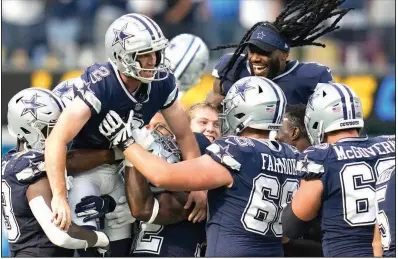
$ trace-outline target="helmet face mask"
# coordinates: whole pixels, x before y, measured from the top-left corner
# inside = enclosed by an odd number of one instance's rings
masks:
[[[317,85],[317,86],[307,105],[304,122],[311,144],[315,145],[323,143],[325,134],[335,131],[349,129],[361,129],[364,125],[361,101],[355,92],[346,85],[334,83],[322,83]]]
[[[114,21],[107,30],[105,37],[105,46],[108,59],[112,64],[116,66],[117,70],[129,77],[132,77],[144,83],[149,83],[153,81],[159,81],[168,77],[170,64],[165,58],[165,49],[168,45],[168,41],[164,36],[161,30],[157,24],[147,16],[132,13],[123,16]],[[156,64],[154,68],[148,68],[142,67],[139,61],[139,56],[154,52],[156,55]],[[142,76],[140,72],[151,72],[152,76]]]
[[[222,103],[222,111],[219,115],[221,123],[221,133],[223,136],[230,134],[236,135],[241,133],[246,127],[262,130],[278,130],[281,126],[286,104],[286,98],[280,87],[268,79],[259,77],[246,77],[239,80],[231,87]]]
[[[181,153],[176,141],[175,136],[171,134],[172,135],[165,136],[159,131],[157,127],[155,127],[151,134],[152,134],[155,140],[151,146],[149,147],[148,151],[165,160],[169,163],[175,163],[181,161]]]

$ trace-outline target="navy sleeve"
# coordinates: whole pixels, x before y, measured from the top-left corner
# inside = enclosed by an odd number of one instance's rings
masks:
[[[228,169],[234,171],[239,171],[245,160],[244,151],[239,145],[233,144],[236,142],[230,137],[227,137],[217,140],[207,148],[206,153],[212,157],[212,159],[219,163]]]
[[[207,154],[206,153],[206,148],[211,145],[211,143],[207,138],[206,136],[200,133],[194,133],[195,137],[199,147],[201,155]]]
[[[320,145],[312,146],[308,148],[302,153],[299,155],[296,166],[296,170],[298,174],[303,179],[308,179],[306,180],[315,179],[321,179],[324,183],[326,174],[325,165],[325,159],[329,150],[329,144],[322,144]]]
[[[163,96],[165,97],[165,101],[161,109],[166,109],[169,107],[177,100],[178,96],[178,88],[176,84],[176,80],[173,74],[171,72],[168,77],[164,80],[163,79],[163,84],[162,88],[163,92]]]
[[[90,108],[91,112],[94,114],[99,114],[102,108],[102,104],[106,104],[107,102],[106,98],[107,98],[106,90],[106,86],[104,78],[112,74],[108,67],[102,65],[94,64],[86,69],[84,73],[80,76],[80,80],[75,80],[73,86],[75,95],[80,97]]]
[[[319,82],[320,83],[327,83],[332,82],[334,81],[330,68],[329,68],[325,66],[324,69],[320,75]]]
[[[218,61],[215,66],[212,72],[212,74],[215,78],[219,79],[225,76],[223,72],[232,56],[232,53],[224,55],[223,55]]]

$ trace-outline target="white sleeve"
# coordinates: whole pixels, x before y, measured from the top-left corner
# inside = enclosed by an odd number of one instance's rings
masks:
[[[43,196],[39,196],[32,199],[29,203],[29,205],[36,219],[39,223],[45,233],[52,243],[58,246],[69,249],[87,249],[88,245],[87,241],[70,237],[67,233],[59,229],[55,224],[51,222],[52,213],[50,209],[45,202]],[[98,240],[95,246],[107,246],[106,242],[103,242],[103,234],[107,240],[105,234],[95,231],[98,237]]]

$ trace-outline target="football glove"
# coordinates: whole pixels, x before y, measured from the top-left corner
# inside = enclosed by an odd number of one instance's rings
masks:
[[[90,195],[82,198],[80,202],[76,205],[75,210],[77,217],[84,217],[82,222],[86,222],[98,218],[100,221],[100,228],[102,229],[104,226],[104,217],[106,213],[114,211],[116,206],[116,201],[112,197],[108,195],[98,196],[94,196]]]
[[[119,147],[122,152],[129,146],[135,142],[134,138],[132,136],[132,131],[131,122],[133,119],[134,112],[132,111],[130,112],[129,117],[126,124],[116,112],[111,110],[105,117],[99,126],[99,130],[101,134],[105,136],[112,144],[114,146]]]

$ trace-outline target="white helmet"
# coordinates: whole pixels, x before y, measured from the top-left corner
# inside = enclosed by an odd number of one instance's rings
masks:
[[[152,81],[159,81],[167,78],[169,71],[169,65],[164,55],[164,51],[168,44],[168,39],[165,38],[159,26],[153,20],[146,16],[140,14],[132,13],[120,17],[111,24],[105,35],[105,45],[107,56],[110,62],[114,64],[120,72],[130,77],[134,77],[144,83],[148,83]],[[137,56],[146,54],[156,52],[156,64],[154,68],[142,68],[140,63],[137,60]],[[152,72],[152,77],[142,77],[140,74],[141,71]]]
[[[191,34],[180,34],[172,39],[166,50],[166,58],[171,62],[171,69],[178,83],[179,88],[184,91],[185,91],[199,82],[200,78],[209,62],[209,50],[208,48],[201,38]]]
[[[251,76],[249,77],[244,77],[233,84],[222,103],[222,111],[219,115],[221,122],[221,127],[222,135],[231,134],[235,135],[240,133],[247,127],[256,129],[272,131],[273,130],[278,130],[282,124],[282,120],[285,109],[287,103],[285,95],[281,88],[271,80],[261,77]]]
[[[61,113],[64,106],[61,100],[50,90],[39,88],[29,88],[21,91],[12,97],[8,104],[8,112],[7,116],[8,124],[8,130],[11,135],[21,140],[26,141],[28,146],[36,151],[41,152],[44,150],[45,144],[45,139],[47,138]]]
[[[355,92],[347,86],[343,84],[333,83],[319,83],[314,92],[309,99],[305,114],[305,126],[312,145],[321,144],[324,139],[324,134],[329,132],[346,129],[356,128],[360,129],[364,127],[363,115],[361,101]]]

